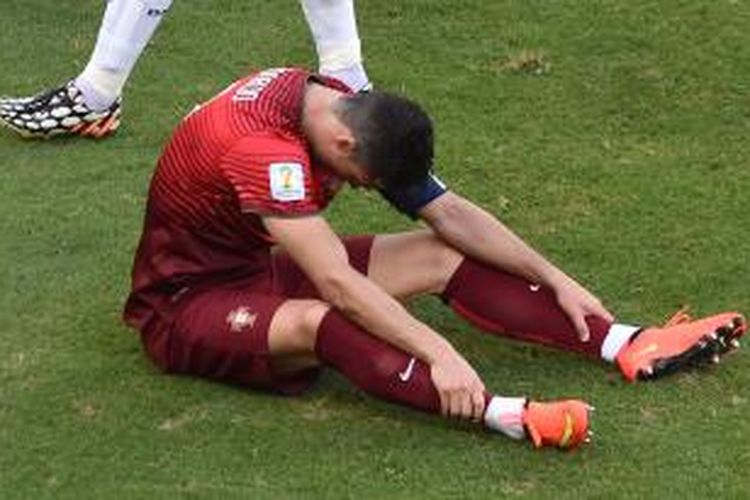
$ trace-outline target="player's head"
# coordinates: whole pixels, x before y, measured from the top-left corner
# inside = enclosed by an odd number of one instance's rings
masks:
[[[433,129],[431,119],[417,104],[399,96],[382,92],[370,92],[343,96],[336,101],[333,109],[335,114],[351,133],[353,140],[349,157],[357,167],[363,169],[368,181],[362,184],[383,187],[399,187],[408,185],[423,179],[432,168],[433,158]]]

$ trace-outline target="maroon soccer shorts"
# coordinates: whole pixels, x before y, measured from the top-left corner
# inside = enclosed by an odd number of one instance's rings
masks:
[[[286,394],[299,393],[311,385],[320,373],[317,368],[291,376],[279,377],[271,367],[268,343],[268,330],[275,312],[283,302],[289,299],[320,298],[318,290],[286,252],[279,252],[272,256],[268,269],[247,278],[192,289],[179,298],[172,311],[169,323],[142,335],[144,345],[150,358],[166,372],[203,377]],[[343,238],[351,266],[366,275],[374,236],[363,235]]]

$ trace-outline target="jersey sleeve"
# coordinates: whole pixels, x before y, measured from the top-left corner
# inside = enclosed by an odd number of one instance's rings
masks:
[[[320,212],[324,207],[319,194],[319,188],[313,176],[309,156],[303,146],[295,141],[273,136],[244,138],[225,154],[220,165],[220,171],[233,189],[242,212],[264,215],[298,216]]]
[[[380,190],[381,195],[395,208],[413,219],[417,219],[419,210],[446,192],[448,187],[431,172],[425,179],[419,182],[403,188],[385,188]]]

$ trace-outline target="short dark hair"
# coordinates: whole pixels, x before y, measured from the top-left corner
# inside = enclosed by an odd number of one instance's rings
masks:
[[[384,187],[400,187],[409,185],[424,179],[432,168],[434,152],[434,139],[432,122],[424,110],[415,103],[405,98],[389,93],[372,91],[342,97],[334,109],[338,117],[353,133],[356,143],[354,154],[357,162],[365,167],[376,180],[380,181]]]

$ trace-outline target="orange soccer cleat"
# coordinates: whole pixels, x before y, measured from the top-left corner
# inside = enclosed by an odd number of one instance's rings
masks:
[[[533,443],[535,447],[552,446],[568,450],[573,449],[590,440],[589,421],[589,413],[593,408],[581,400],[565,400],[556,402],[528,402],[524,410],[522,418],[526,433]]]
[[[718,363],[722,355],[739,348],[739,337],[743,335],[747,329],[747,324],[741,313],[731,312],[723,313],[693,321],[684,309],[679,311],[662,327],[645,328],[628,344],[621,349],[616,358],[617,363],[625,378],[631,381],[638,379],[653,379],[679,370],[685,367],[698,365],[708,362]]]

